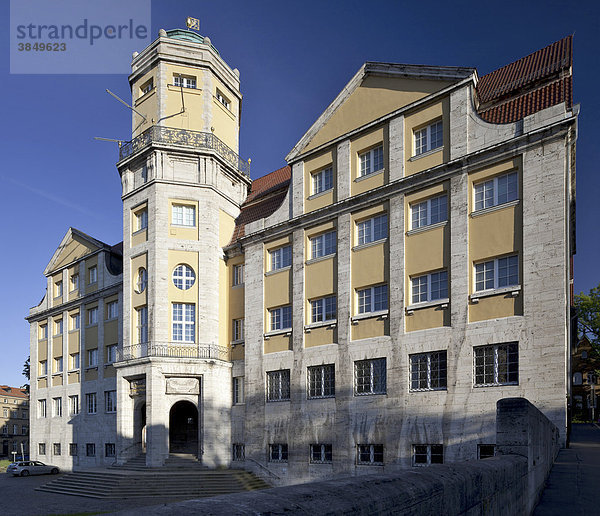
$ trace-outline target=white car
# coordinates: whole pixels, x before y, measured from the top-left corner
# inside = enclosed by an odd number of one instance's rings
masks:
[[[14,476],[23,476],[47,474],[55,474],[59,473],[59,468],[55,466],[45,464],[39,461],[22,461],[11,463],[5,472]]]

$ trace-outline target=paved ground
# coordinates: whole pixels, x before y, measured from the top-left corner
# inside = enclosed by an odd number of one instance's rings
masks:
[[[571,516],[600,514],[600,426],[593,424],[573,424],[570,448],[561,450],[554,465],[539,503],[534,512],[534,516],[560,516],[567,515]]]
[[[107,513],[127,509],[135,509],[150,505],[160,504],[161,500],[157,498],[148,498],[132,500],[104,500],[36,491],[36,487],[58,478],[58,476],[47,475],[24,477],[15,477],[0,472],[0,515],[5,516],[37,516],[79,514],[96,514]],[[144,513],[142,508],[139,513]]]

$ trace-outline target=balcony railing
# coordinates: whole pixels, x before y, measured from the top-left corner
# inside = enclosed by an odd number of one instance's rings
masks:
[[[198,149],[202,149],[213,150],[224,160],[234,168],[240,172],[248,176],[250,175],[250,163],[244,160],[216,136],[212,133],[201,132],[153,125],[130,141],[122,144],[119,149],[119,160],[123,160],[152,143],[159,143],[180,146],[192,147]]]
[[[117,350],[117,361],[121,361],[130,360],[147,357],[166,357],[183,358],[214,359],[230,361],[230,351],[228,347],[219,346],[215,344],[197,343],[163,342],[147,342],[149,343],[134,344]]]

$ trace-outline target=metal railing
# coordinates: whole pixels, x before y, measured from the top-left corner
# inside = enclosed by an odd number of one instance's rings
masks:
[[[202,359],[214,359],[230,361],[230,348],[216,345],[217,344],[197,343],[163,342],[147,342],[149,343],[134,344],[117,350],[117,361],[133,360],[138,358],[151,357],[197,358]]]
[[[152,143],[158,143],[191,147],[198,149],[206,149],[215,151],[221,158],[241,173],[250,176],[250,163],[243,159],[216,136],[212,133],[201,132],[154,125],[150,127],[134,138],[130,141],[122,144],[119,148],[119,160],[123,160]]]

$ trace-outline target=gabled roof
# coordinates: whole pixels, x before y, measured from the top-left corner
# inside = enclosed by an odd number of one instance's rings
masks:
[[[507,123],[514,122],[543,109],[565,102],[569,109],[572,105],[572,36],[568,36],[523,58],[481,77],[477,84],[477,93],[480,104],[478,110],[480,116],[485,120],[492,123]]]
[[[86,244],[86,246],[89,246],[90,252],[86,254],[102,249],[111,250],[112,247],[90,236],[83,232],[72,227],[70,227],[45,269],[43,274],[47,275],[54,270],[61,261],[60,259],[62,254],[66,251],[68,244],[74,240],[78,239]],[[82,257],[84,255],[75,255],[73,260],[70,260],[71,262]]]
[[[5,385],[0,385],[0,396],[8,396],[26,399],[30,396],[27,394],[26,390],[19,387],[12,387]]]

